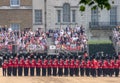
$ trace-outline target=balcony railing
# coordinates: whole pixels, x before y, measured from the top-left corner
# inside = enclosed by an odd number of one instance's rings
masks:
[[[111,30],[115,27],[119,25],[120,25],[120,22],[90,22],[89,25],[90,30],[91,29],[95,29],[93,30],[98,29],[96,30],[100,29],[107,30]]]

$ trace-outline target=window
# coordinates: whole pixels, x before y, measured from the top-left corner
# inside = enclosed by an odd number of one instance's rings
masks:
[[[39,24],[42,23],[42,10],[35,10],[35,24]]]
[[[112,25],[116,25],[117,23],[117,7],[112,7],[110,11],[110,24]]]
[[[70,22],[70,4],[66,3],[63,5],[63,22]]]
[[[16,23],[12,23],[11,26],[12,30],[15,31],[15,30],[18,31],[20,30],[20,24]]]
[[[61,10],[57,10],[57,18],[58,22],[61,22]]]
[[[76,11],[74,10],[72,10],[72,22],[75,22],[76,20]]]
[[[98,20],[99,22],[98,17],[98,8],[94,10],[91,10],[91,19],[92,25],[98,25]]]
[[[20,6],[20,0],[10,0],[10,6]]]

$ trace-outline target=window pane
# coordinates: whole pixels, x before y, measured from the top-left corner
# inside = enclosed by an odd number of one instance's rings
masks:
[[[75,22],[76,20],[76,11],[74,10],[72,10],[72,22]]]
[[[35,10],[35,23],[41,23],[42,21],[42,10]]]
[[[57,10],[57,16],[58,18],[57,17],[58,22],[61,22],[61,10]]]
[[[117,7],[112,7],[110,11],[110,24],[112,25],[116,25],[117,23]]]
[[[13,31],[16,31],[14,30],[19,31],[20,27],[21,26],[17,23],[13,23],[12,22],[11,27]]]
[[[10,0],[11,2],[10,1],[11,5],[12,6],[19,6],[20,2],[20,0]]]

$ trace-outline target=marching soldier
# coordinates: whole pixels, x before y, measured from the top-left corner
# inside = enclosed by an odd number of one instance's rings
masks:
[[[107,77],[107,71],[108,73],[107,68],[108,70],[108,64],[107,60],[104,60],[103,63],[102,67],[103,73],[104,78],[106,75]]]
[[[63,75],[63,70],[64,64],[64,60],[60,59],[59,65],[58,68],[58,75],[61,76]]]
[[[36,66],[36,62],[35,59],[32,59],[32,61],[30,67],[30,76],[34,76],[34,70]]]
[[[7,68],[8,68],[7,63],[7,61],[5,59],[2,65],[3,75],[4,76],[6,76]]]
[[[53,62],[53,76],[56,76],[57,74],[58,61],[56,58],[55,58]]]
[[[8,73],[8,76],[11,76],[12,75],[13,63],[12,59],[10,57],[8,64],[8,71],[7,69]]]
[[[50,59],[48,65],[48,76],[51,76],[52,75],[52,71],[53,63],[52,59]]]
[[[99,78],[102,74],[102,61],[100,60],[98,60],[98,65],[97,74]]]
[[[25,60],[24,72],[24,76],[28,76],[29,74],[29,72],[30,62],[28,58]]]
[[[40,74],[42,66],[42,60],[39,58],[36,65],[36,76],[40,76]]]
[[[79,76],[79,66],[80,68],[79,63],[80,63],[78,59],[76,59],[75,64],[75,76]]]
[[[68,76],[69,68],[69,60],[67,58],[64,63],[64,75],[67,76]]]
[[[74,74],[74,70],[75,66],[74,63],[74,59],[71,59],[70,64],[70,76],[73,76]]]
[[[16,76],[17,74],[18,65],[18,61],[17,57],[14,61],[13,66],[13,76]]]
[[[120,61],[117,56],[115,63],[114,68],[115,66],[114,70],[115,68],[115,77],[118,77],[119,75],[120,62]]]
[[[18,76],[22,76],[23,70],[25,63],[24,64],[24,60],[21,56],[19,63],[18,70]]]
[[[48,64],[48,60],[46,59],[44,59],[42,66],[42,76],[46,76],[46,71]]]
[[[114,60],[111,59],[109,63],[109,76],[112,77],[114,73]]]
[[[86,61],[82,60],[80,66],[80,72],[81,76],[84,76],[84,74],[85,62]]]
[[[86,76],[90,76],[91,67],[90,63],[91,64],[90,60],[87,60],[85,66],[85,70]]]

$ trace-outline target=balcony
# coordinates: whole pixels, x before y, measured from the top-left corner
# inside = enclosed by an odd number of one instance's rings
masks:
[[[89,28],[92,30],[111,30],[115,27],[119,25],[120,25],[120,22],[90,22],[89,24]]]

